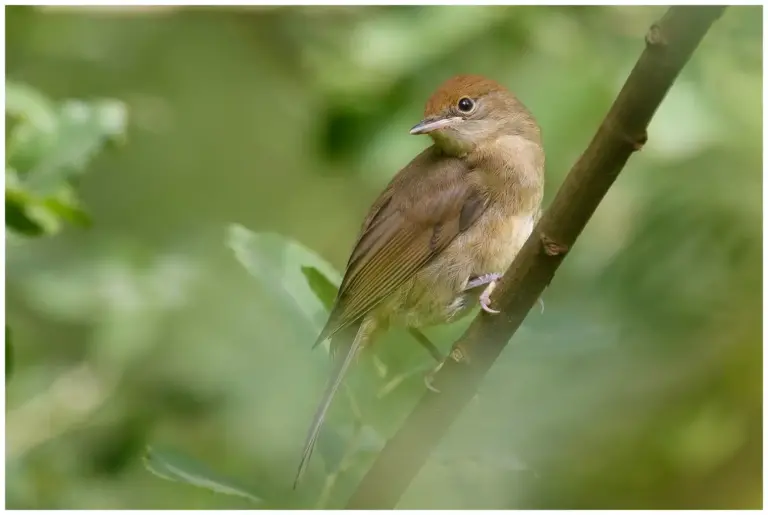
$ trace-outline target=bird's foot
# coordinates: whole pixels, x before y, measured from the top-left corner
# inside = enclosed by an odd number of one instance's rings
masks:
[[[439,364],[430,371],[424,376],[424,383],[427,389],[435,393],[441,393],[433,384],[435,374],[443,367],[444,363],[440,362]]]
[[[488,313],[493,314],[497,314],[501,312],[490,307],[491,300],[490,296],[494,290],[497,284],[496,280],[491,280],[488,284],[485,289],[482,293],[479,298],[479,302],[482,309]]]
[[[440,393],[440,390],[433,385],[434,377],[442,368],[444,365],[444,361],[441,362],[423,377],[426,388],[435,393]],[[468,363],[469,359],[463,349],[459,346],[454,346],[454,347],[449,354],[448,357],[458,363]]]
[[[485,274],[469,281],[465,287],[465,291],[494,282],[501,278],[502,274],[496,273],[488,273],[490,274]]]

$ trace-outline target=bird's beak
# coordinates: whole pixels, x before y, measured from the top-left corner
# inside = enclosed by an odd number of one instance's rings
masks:
[[[460,117],[453,117],[443,118],[436,117],[423,120],[418,124],[413,127],[410,131],[410,135],[418,135],[425,134],[448,127],[463,119]]]

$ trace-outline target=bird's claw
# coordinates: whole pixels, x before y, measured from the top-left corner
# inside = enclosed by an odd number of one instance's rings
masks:
[[[486,312],[490,314],[497,314],[501,312],[492,308],[488,306],[489,300],[487,299],[481,299],[481,300],[480,304],[482,309]]]
[[[441,370],[446,361],[442,361],[435,367],[432,370],[425,374],[424,379],[425,386],[431,391],[435,393],[440,393],[442,392],[433,385],[434,376]],[[469,359],[466,353],[461,346],[455,345],[446,359],[450,358],[457,363],[469,363]]]
[[[493,314],[497,314],[501,312],[490,307],[491,300],[490,296],[494,289],[495,289],[496,283],[495,281],[491,281],[486,288],[482,293],[479,298],[479,302],[482,309],[488,313]]]
[[[433,386],[433,382],[435,374],[443,367],[443,363],[441,362],[433,369],[424,376],[424,383],[427,389],[435,393],[440,393],[440,390]]]

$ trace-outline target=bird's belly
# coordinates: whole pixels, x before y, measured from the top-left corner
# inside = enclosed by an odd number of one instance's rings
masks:
[[[477,303],[477,299],[482,289],[465,291],[468,281],[472,278],[491,273],[504,273],[514,259],[533,229],[533,216],[518,216],[501,219],[489,215],[470,230],[458,236],[437,258],[400,287],[381,304],[377,310],[379,317],[385,319],[388,324],[410,327],[421,327],[451,322],[468,313]]]

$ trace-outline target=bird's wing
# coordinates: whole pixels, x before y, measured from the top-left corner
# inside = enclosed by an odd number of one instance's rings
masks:
[[[428,149],[399,173],[373,205],[349,260],[336,302],[326,325],[318,339],[318,343],[357,321],[444,250],[455,237],[473,224],[487,207],[488,197],[482,189],[468,180],[467,175],[469,171],[462,160],[437,156],[434,150]]]

